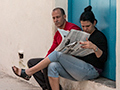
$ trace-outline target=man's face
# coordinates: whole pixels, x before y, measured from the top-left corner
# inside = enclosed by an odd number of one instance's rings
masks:
[[[81,21],[80,20],[83,31],[88,32],[86,33],[92,34],[94,32],[95,28],[95,26],[96,22],[92,23],[89,21]]]
[[[65,24],[66,18],[65,20],[66,16],[67,15],[62,15],[60,10],[58,9],[52,12],[52,17],[54,22],[57,27],[62,29],[62,27],[63,29]]]

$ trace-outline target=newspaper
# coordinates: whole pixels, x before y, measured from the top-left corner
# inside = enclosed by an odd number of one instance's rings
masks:
[[[62,29],[58,29],[58,30],[62,37],[62,41],[60,45],[56,48],[56,52],[57,51],[64,53],[69,54],[76,56],[81,56],[82,57],[88,55],[92,53],[94,53],[93,49],[85,49],[81,48],[82,44],[81,46],[80,42],[86,41],[86,38],[89,38],[90,34],[89,34],[85,32],[72,29],[71,31],[66,31]]]

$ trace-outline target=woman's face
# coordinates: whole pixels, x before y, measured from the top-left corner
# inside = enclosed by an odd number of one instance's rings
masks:
[[[91,23],[90,21],[81,21],[80,20],[83,31],[88,32],[86,33],[92,34],[95,30],[96,21],[93,22],[95,23]]]

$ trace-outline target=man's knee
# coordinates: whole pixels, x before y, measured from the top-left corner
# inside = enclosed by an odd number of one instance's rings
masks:
[[[27,63],[27,64],[29,68],[34,66],[44,59],[45,58],[34,58],[30,59]]]
[[[33,59],[29,59],[31,60],[28,60],[27,64],[29,68],[33,66],[32,63]]]

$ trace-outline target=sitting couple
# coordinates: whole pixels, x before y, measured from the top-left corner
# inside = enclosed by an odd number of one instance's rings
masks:
[[[53,43],[47,54],[45,58],[38,58],[30,59],[28,62],[29,69],[22,69],[18,68],[15,66],[12,67],[13,71],[16,75],[25,79],[28,80],[30,79],[32,75],[33,75],[36,80],[43,90],[62,90],[62,88],[59,83],[59,76],[63,77],[64,78],[72,80],[77,81],[87,80],[97,78],[101,73],[104,67],[104,64],[107,59],[107,41],[105,35],[94,26],[97,24],[97,21],[92,11],[91,12],[92,7],[91,6],[87,6],[89,7],[86,7],[80,17],[80,21],[82,29],[82,30],[90,34],[90,37],[84,42],[80,42],[80,44],[82,44],[81,48],[88,49],[93,49],[94,51],[95,52],[83,57],[77,56],[78,57],[70,55],[61,53],[62,52],[55,51],[55,48],[61,43],[62,39],[61,35],[60,34],[58,30],[56,33],[55,32]],[[73,29],[77,30],[81,30],[78,26],[72,23],[66,21],[66,16],[64,10],[61,8],[55,8],[52,12],[52,17],[55,24],[57,28],[63,29],[65,30],[69,30]]]

